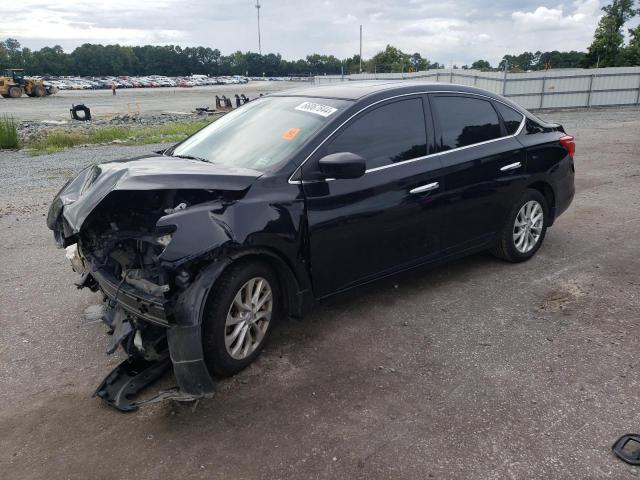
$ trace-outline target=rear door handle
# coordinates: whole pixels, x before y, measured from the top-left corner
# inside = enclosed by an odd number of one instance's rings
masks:
[[[520,162],[516,162],[504,166],[500,168],[500,171],[507,171],[516,169],[521,167],[521,163]]]
[[[439,188],[439,183],[437,182],[433,182],[410,190],[410,194],[414,194],[421,193],[437,189]]]

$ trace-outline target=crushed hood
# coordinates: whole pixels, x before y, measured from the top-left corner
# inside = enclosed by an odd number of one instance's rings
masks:
[[[196,160],[168,156],[154,155],[125,160],[115,161],[96,164],[85,169],[65,185],[56,196],[49,210],[47,226],[54,231],[61,214],[73,234],[78,233],[83,223],[96,206],[111,192],[115,191],[185,189],[240,191],[247,189],[263,173],[253,170],[233,167]]]

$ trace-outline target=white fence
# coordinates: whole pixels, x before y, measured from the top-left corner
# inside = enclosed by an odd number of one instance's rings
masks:
[[[481,88],[504,96],[528,109],[601,106],[610,105],[640,105],[640,67],[617,67],[594,69],[565,69],[522,73],[482,72],[477,70],[447,69],[432,70],[410,73],[389,73],[324,76],[315,77],[315,83],[319,85],[336,82],[362,80],[378,80],[393,79],[420,80],[459,84]]]

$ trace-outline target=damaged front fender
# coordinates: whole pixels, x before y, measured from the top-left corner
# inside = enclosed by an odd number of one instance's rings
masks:
[[[229,225],[214,211],[222,209],[220,204],[202,204],[160,218],[156,224],[157,230],[172,230],[172,238],[160,256],[161,261],[171,266],[188,261],[214,249],[222,247],[229,242],[234,242],[234,235]]]
[[[202,337],[202,322],[206,301],[210,290],[224,269],[230,262],[230,258],[212,263],[200,273],[191,286],[184,294],[180,296],[174,308],[175,324],[171,325],[167,333],[168,346],[175,376],[181,391],[196,396],[212,396],[215,390],[215,385],[204,360]]]

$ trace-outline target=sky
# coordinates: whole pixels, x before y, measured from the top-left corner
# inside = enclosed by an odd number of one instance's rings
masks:
[[[390,0],[386,1],[372,0],[261,0],[260,18],[263,53],[279,53],[286,59],[298,59],[312,53],[332,54],[343,59],[359,52],[359,25],[363,25],[363,56],[367,59],[390,43],[408,53],[418,52],[424,57],[448,66],[469,64],[478,59],[487,59],[495,66],[505,54],[518,54],[524,51],[585,50],[591,42],[604,3],[597,0],[577,0],[566,3],[542,0]],[[3,4],[0,19],[0,38],[17,38],[23,46],[36,49],[46,46],[61,45],[67,52],[84,43],[117,43],[126,45],[169,44],[217,48],[224,54],[240,51],[258,51],[257,21],[255,0],[111,0],[104,2],[81,0],[22,0]]]

